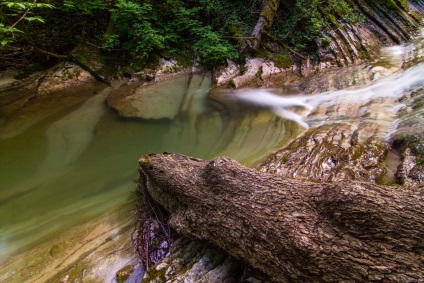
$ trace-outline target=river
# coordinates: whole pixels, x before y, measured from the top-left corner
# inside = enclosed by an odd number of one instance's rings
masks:
[[[147,153],[176,152],[208,159],[222,155],[231,157],[246,165],[252,166],[271,152],[284,145],[309,127],[328,123],[347,122],[355,124],[367,120],[378,121],[380,137],[388,141],[394,132],[399,131],[397,113],[406,104],[402,98],[424,84],[424,65],[419,64],[405,71],[400,66],[413,45],[383,49],[379,64],[365,71],[373,72],[368,81],[364,80],[358,85],[341,90],[333,90],[312,94],[299,93],[295,96],[284,96],[284,89],[225,91],[220,100],[211,101],[208,96],[212,83],[210,74],[180,77],[155,90],[157,94],[151,102],[156,117],[142,118],[124,118],[105,105],[105,99],[110,93],[119,89],[118,85],[108,87],[94,84],[95,94],[86,93],[80,103],[65,106],[60,98],[48,106],[62,109],[47,115],[37,107],[19,116],[19,124],[8,121],[0,126],[0,216],[0,257],[4,258],[21,253],[45,242],[75,226],[80,225],[107,211],[132,202],[139,157]],[[421,119],[422,111],[416,111],[415,118]],[[164,101],[173,101],[172,105],[163,105]]]
[[[178,89],[177,85],[188,83],[188,76],[169,81],[160,89],[156,89],[156,98],[163,96],[161,101],[177,101],[175,115],[166,118],[170,106],[163,105],[155,110],[160,119],[122,118],[105,104],[105,97],[116,87],[107,87],[93,95],[89,95],[87,99],[77,107],[63,108],[60,113],[41,118],[39,122],[31,124],[30,121],[37,121],[37,115],[45,115],[38,110],[26,115],[22,124],[27,125],[20,130],[4,130],[0,139],[0,171],[2,176],[0,180],[0,256],[6,256],[30,248],[75,225],[80,224],[112,208],[130,201],[136,185],[134,181],[137,177],[137,160],[141,155],[167,151],[183,153],[201,158],[212,158],[222,153],[248,164],[281,145],[286,135],[286,121],[265,110],[246,109],[237,113],[230,113],[212,105],[207,96],[212,83],[210,75],[195,75],[190,81],[196,87]]]

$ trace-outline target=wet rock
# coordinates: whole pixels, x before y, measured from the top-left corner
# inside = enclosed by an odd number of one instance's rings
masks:
[[[399,166],[398,170],[397,175],[403,184],[419,184],[424,182],[424,133],[419,133],[421,134],[417,134],[402,136],[396,136],[395,146],[399,147],[402,151],[402,160]]]
[[[118,56],[114,56],[105,52],[103,52],[98,48],[94,46],[90,45],[81,44],[74,49],[71,53],[74,58],[82,68],[91,72],[96,76],[99,81],[109,81],[120,78],[120,77],[124,77],[130,73],[132,74],[137,68],[133,63],[129,64],[126,60]]]
[[[402,101],[405,106],[400,112],[398,124],[396,130],[391,135],[391,137],[394,141],[394,146],[402,151],[402,160],[399,166],[397,175],[403,184],[418,184],[423,183],[424,179],[423,177],[424,155],[424,88],[420,88],[414,92],[408,97],[407,95]]]
[[[18,74],[19,72],[15,70],[5,70],[7,71],[0,72],[0,90],[9,88],[14,85],[12,84],[17,81],[15,78]]]
[[[20,88],[16,90],[12,90],[7,92],[0,92],[0,117],[2,116],[6,119],[0,130],[0,139],[12,137],[21,133],[30,127],[47,118],[58,113],[71,110],[75,106],[82,103],[90,97],[105,88],[104,84],[96,82],[62,90],[58,93],[52,93],[51,95],[37,96],[35,89]],[[57,103],[59,99],[62,103]]]
[[[133,230],[131,218],[131,206],[122,206],[100,216],[87,223],[73,227],[44,243],[11,256],[3,257],[0,261],[0,281],[12,283],[29,282],[91,282],[96,283],[115,281],[116,272],[126,266],[134,264],[135,256],[131,248],[130,236]]]
[[[150,269],[143,278],[142,283],[146,282],[169,283],[196,282],[202,283],[243,282],[267,282],[266,277],[259,272],[246,267],[243,263],[229,256],[225,253],[201,241],[193,241],[182,238],[174,243],[172,253],[160,263]]]
[[[372,135],[363,141],[358,142],[358,136],[360,131],[351,125],[345,124],[330,124],[311,129],[302,136],[292,142],[285,148],[276,152],[259,165],[258,169],[262,171],[282,175],[286,177],[322,181],[351,180],[374,182],[382,180],[387,170],[384,166],[384,163],[389,145],[384,143]]]

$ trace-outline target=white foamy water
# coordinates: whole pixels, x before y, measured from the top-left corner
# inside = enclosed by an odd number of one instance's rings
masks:
[[[307,103],[300,97],[289,97],[279,96],[274,94],[269,91],[262,89],[243,89],[238,91],[234,92],[232,97],[236,99],[244,102],[250,104],[269,109],[277,115],[281,117],[295,122],[305,128],[309,128],[308,124],[304,122],[302,116],[298,114],[293,111],[287,110],[296,107],[301,107],[309,110],[308,112],[314,108],[311,105]]]
[[[403,104],[397,101],[407,93],[424,82],[424,64],[420,64],[403,72],[400,71],[385,78],[374,81],[367,85],[363,86],[357,86],[341,90],[321,93],[313,95],[307,95],[301,94],[297,95],[283,96],[272,93],[272,90],[256,89],[244,89],[233,91],[230,95],[232,98],[255,106],[268,109],[279,116],[295,122],[303,127],[308,128],[310,123],[323,123],[331,118],[332,122],[337,121],[337,110],[328,113],[324,110],[339,107],[342,105],[357,105],[359,112],[354,115],[349,114],[354,118],[369,116],[371,110],[370,103],[373,101],[379,105],[381,109],[374,109],[389,117],[387,120],[393,120],[396,114]],[[404,55],[404,48],[390,50],[396,56]],[[382,103],[386,98],[392,98],[396,103]],[[376,119],[381,119],[382,115],[374,115]],[[344,115],[339,113],[344,120],[348,114]],[[322,113],[313,110],[323,109]]]

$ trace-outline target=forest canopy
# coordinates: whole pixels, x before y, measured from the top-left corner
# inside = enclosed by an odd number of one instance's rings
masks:
[[[25,52],[27,56],[64,55],[68,53],[79,44],[86,43],[96,46],[105,52],[114,52],[130,58],[140,58],[146,61],[159,57],[169,57],[187,54],[195,55],[205,66],[223,63],[227,58],[235,60],[249,55],[249,40],[260,16],[268,17],[262,8],[268,3],[277,3],[278,9],[272,12],[273,23],[268,32],[275,38],[288,46],[291,50],[313,56],[317,49],[317,40],[327,41],[322,35],[323,31],[340,22],[354,23],[361,20],[353,0],[289,0],[285,1],[271,0],[142,0],[70,0],[66,1],[46,0],[37,0],[26,2],[0,0],[0,44],[2,53]],[[403,0],[379,0],[380,4],[389,7],[402,8],[408,4]]]

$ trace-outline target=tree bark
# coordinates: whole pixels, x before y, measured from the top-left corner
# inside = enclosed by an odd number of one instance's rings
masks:
[[[263,0],[262,5],[261,12],[258,20],[252,33],[252,38],[247,41],[249,47],[255,52],[258,52],[262,37],[262,32],[268,30],[272,26],[274,18],[280,4],[280,0]]]
[[[235,257],[243,259],[264,272],[275,282],[424,282],[424,196],[422,188],[391,187],[365,183],[346,182],[328,183],[308,182],[285,178],[247,168],[228,158],[218,158],[210,162],[181,155],[164,153],[164,155],[148,155],[140,159],[140,182],[151,197],[170,213],[169,224],[183,235],[205,240],[223,249]]]

